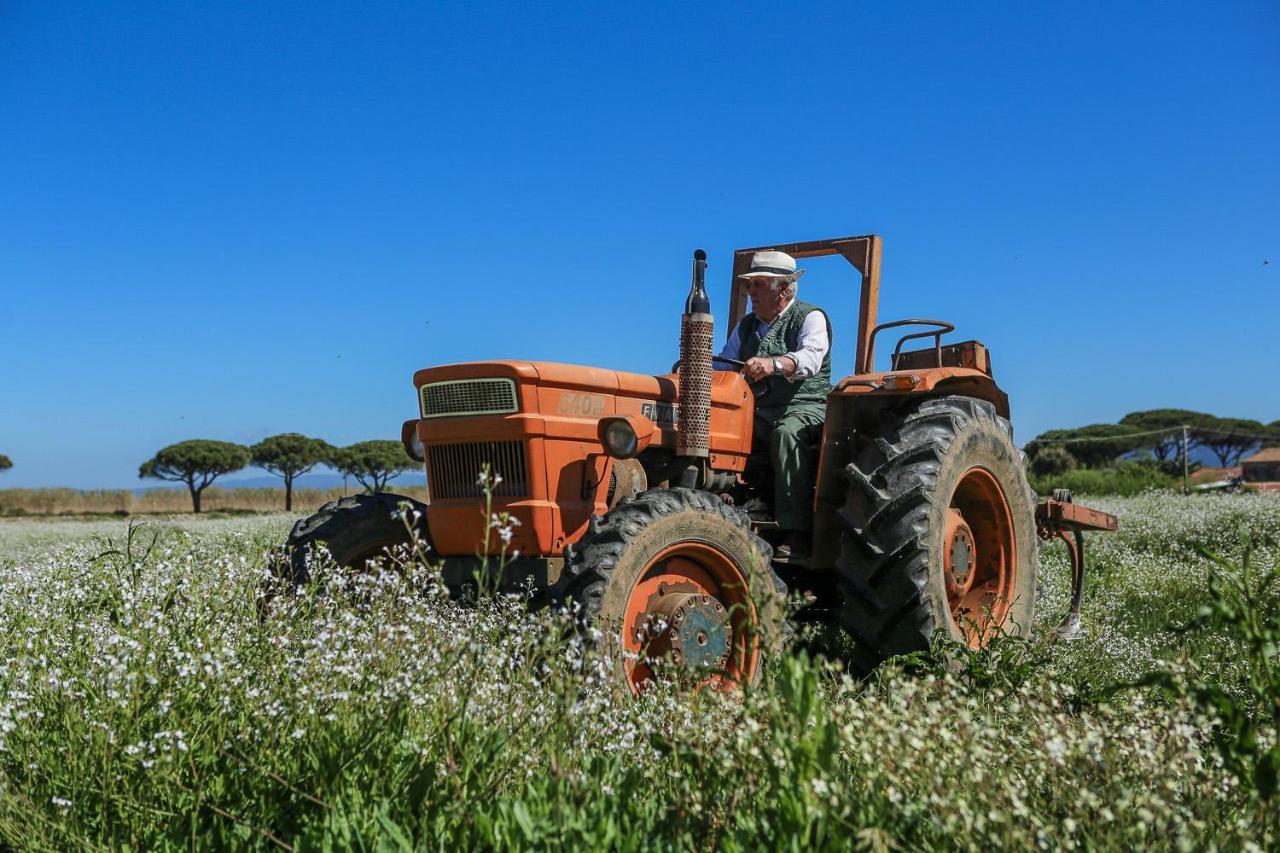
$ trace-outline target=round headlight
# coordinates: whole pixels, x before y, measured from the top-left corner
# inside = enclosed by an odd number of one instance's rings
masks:
[[[636,432],[626,419],[617,419],[609,423],[604,432],[604,446],[611,456],[621,459],[627,459],[632,457],[638,452],[638,444]]]
[[[409,452],[411,457],[420,462],[425,462],[425,449],[423,443],[416,430],[414,430],[410,437],[409,448]]]

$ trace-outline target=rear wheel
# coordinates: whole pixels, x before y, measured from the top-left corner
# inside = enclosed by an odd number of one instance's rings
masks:
[[[878,435],[857,437],[854,461],[847,466],[848,494],[840,515],[845,529],[837,572],[844,600],[840,620],[858,644],[854,667],[866,673],[890,656],[927,649],[935,630],[977,648],[1001,632],[1027,636],[1032,628],[1038,549],[1034,523],[1034,496],[1028,484],[1021,453],[1013,446],[1011,427],[987,401],[955,396],[924,400],[899,413]]]
[[[582,616],[601,631],[599,642],[618,682],[634,694],[668,673],[692,680],[695,686],[728,687],[752,682],[760,675],[762,658],[780,642],[786,589],[770,568],[771,547],[751,531],[748,517],[709,493],[687,489],[651,489],[593,520],[587,533],[574,545],[567,567],[571,578],[559,598],[571,598],[583,608]]]
[[[365,571],[369,564],[387,558],[398,546],[409,545],[415,536],[420,543],[429,544],[426,505],[411,498],[388,493],[367,493],[347,497],[325,504],[315,514],[296,522],[286,542],[286,556],[279,569],[296,585],[307,583],[319,543],[323,542],[334,562],[346,570]],[[406,504],[408,527],[400,512],[401,504]]]

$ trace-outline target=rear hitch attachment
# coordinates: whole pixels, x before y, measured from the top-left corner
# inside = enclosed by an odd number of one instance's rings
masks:
[[[1066,545],[1072,562],[1072,594],[1070,610],[1056,629],[1057,637],[1072,641],[1082,635],[1080,611],[1085,579],[1086,556],[1083,532],[1087,530],[1112,532],[1118,528],[1117,516],[1074,504],[1070,490],[1055,489],[1051,498],[1040,499],[1035,512],[1037,534],[1044,542],[1059,537]]]

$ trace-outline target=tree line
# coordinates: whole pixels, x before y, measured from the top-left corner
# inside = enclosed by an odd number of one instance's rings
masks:
[[[1280,420],[1265,424],[1257,420],[1219,416],[1183,409],[1158,409],[1128,413],[1116,423],[1099,423],[1076,428],[1048,430],[1024,446],[1034,473],[1044,476],[1062,473],[1077,467],[1092,468],[1108,467],[1121,458],[1143,457],[1151,459],[1160,467],[1181,471],[1185,454],[1200,447],[1209,450],[1224,468],[1234,467],[1245,456],[1262,447],[1280,445]]]
[[[415,469],[420,464],[407,455],[400,440],[370,440],[343,447],[335,447],[322,440],[297,433],[286,433],[268,437],[250,447],[223,441],[201,439],[182,441],[163,448],[139,467],[139,477],[186,483],[191,495],[194,512],[201,513],[201,494],[217,477],[253,465],[282,478],[285,486],[285,510],[291,511],[294,479],[323,464],[357,480],[367,491],[381,492],[391,478],[402,472]]]
[[[1245,455],[1265,446],[1280,446],[1280,419],[1266,424],[1256,420],[1219,416],[1183,409],[1157,409],[1129,413],[1115,423],[1099,423],[1075,428],[1047,430],[1025,445],[1033,474],[1051,476],[1078,468],[1107,468],[1122,458],[1146,457],[1173,474],[1183,468],[1183,454],[1202,447],[1214,455],[1222,468],[1235,467]],[[357,480],[367,491],[383,491],[388,480],[402,472],[415,469],[420,464],[408,457],[398,440],[371,440],[340,448],[296,432],[271,436],[251,446],[212,440],[188,440],[163,448],[139,467],[139,477],[186,483],[196,512],[201,512],[201,494],[217,477],[254,465],[284,479],[285,509],[291,511],[293,479],[323,464]],[[0,472],[13,467],[10,458],[0,453]]]

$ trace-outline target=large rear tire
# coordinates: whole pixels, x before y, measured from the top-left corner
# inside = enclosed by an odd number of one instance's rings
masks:
[[[844,601],[840,621],[857,643],[852,668],[866,674],[890,656],[925,650],[938,630],[953,639],[980,648],[999,632],[1030,635],[1036,592],[1038,545],[1034,521],[1035,497],[1028,484],[1023,457],[1013,443],[1011,426],[988,402],[968,397],[951,396],[924,400],[898,412],[876,435],[855,437],[854,461],[847,466],[848,493],[840,514],[844,529],[836,570]]]
[[[636,694],[667,671],[683,676],[693,671],[696,685],[725,688],[758,680],[763,658],[779,646],[783,630],[786,588],[770,567],[771,547],[752,531],[748,516],[709,493],[688,489],[655,488],[642,493],[592,521],[587,532],[573,547],[566,567],[570,578],[557,598],[574,600],[581,608],[580,618],[600,631],[598,643],[606,657],[616,683]]]
[[[369,562],[385,558],[398,546],[411,544],[415,536],[420,544],[429,545],[426,505],[411,498],[389,493],[365,493],[342,498],[324,505],[317,512],[295,524],[286,542],[284,560],[279,563],[280,569],[294,585],[305,584],[311,577],[310,568],[320,541],[325,544],[334,562],[345,569],[363,572]],[[400,504],[407,504],[409,527],[400,516]]]

